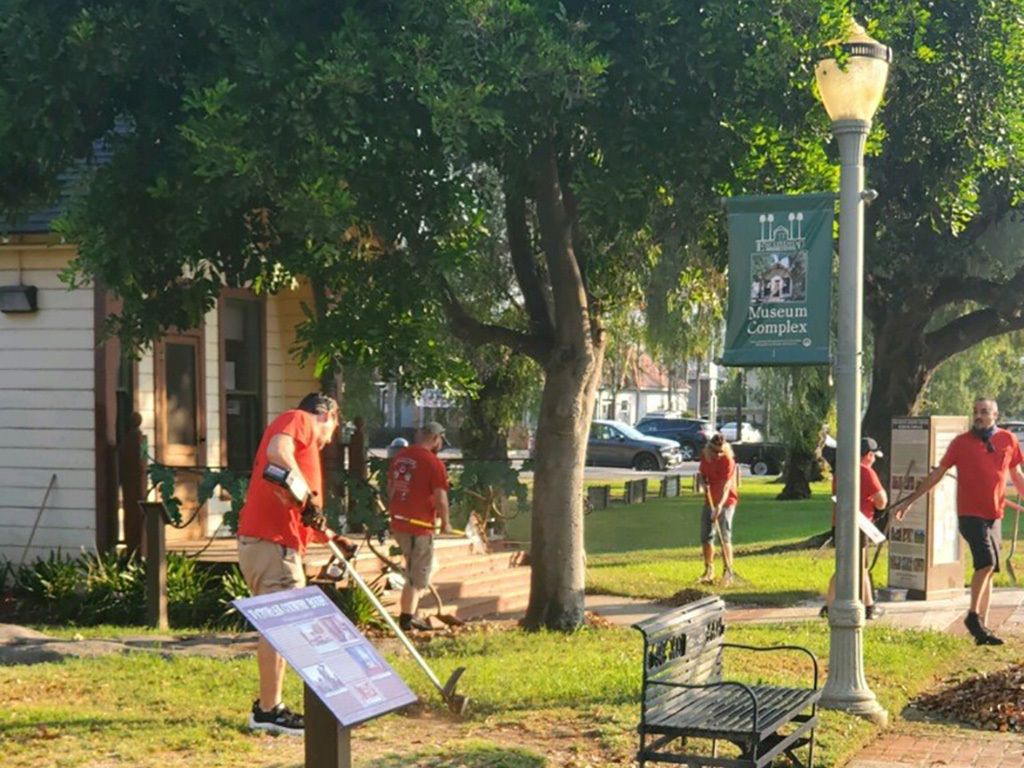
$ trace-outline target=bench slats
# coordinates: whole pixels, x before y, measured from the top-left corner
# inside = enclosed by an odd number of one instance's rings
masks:
[[[676,689],[681,692],[677,697],[645,712],[646,729],[653,732],[702,732],[708,735],[719,735],[731,737],[749,737],[753,730],[753,705],[746,693],[737,689],[718,689],[698,690]],[[800,712],[816,703],[821,692],[804,689],[777,689],[770,686],[751,686],[758,703],[758,737],[770,735]]]

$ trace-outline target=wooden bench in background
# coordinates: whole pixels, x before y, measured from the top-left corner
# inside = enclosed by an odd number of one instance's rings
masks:
[[[632,625],[644,635],[644,660],[641,719],[638,729],[640,738],[638,758],[640,768],[647,762],[665,762],[695,766],[722,766],[728,768],[761,768],[783,753],[798,766],[813,766],[814,730],[818,723],[817,704],[820,697],[817,659],[808,649],[798,646],[753,647],[725,642],[725,605],[720,597],[711,596]],[[813,669],[813,687],[808,688],[739,683],[723,677],[725,648],[757,652],[792,651],[809,655]],[[718,756],[718,742],[729,741],[740,749],[739,757]],[[710,750],[700,754],[692,751],[691,739],[710,740]],[[807,764],[800,762],[794,751],[807,745]],[[677,739],[682,741],[677,749],[670,749]]]

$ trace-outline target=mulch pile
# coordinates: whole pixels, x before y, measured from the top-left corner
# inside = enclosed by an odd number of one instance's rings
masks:
[[[1003,732],[1024,732],[1024,664],[1018,664],[994,673],[977,675],[933,693],[921,695],[912,703],[919,709],[937,713],[975,726],[980,729]]]

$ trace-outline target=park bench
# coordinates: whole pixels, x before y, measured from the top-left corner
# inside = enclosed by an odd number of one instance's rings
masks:
[[[796,766],[813,765],[814,729],[818,724],[817,705],[819,699],[817,658],[807,649],[794,645],[755,647],[725,642],[725,604],[720,597],[710,596],[632,625],[645,638],[641,720],[638,728],[640,740],[638,759],[641,768],[649,761],[701,766],[757,768],[771,765],[772,760],[784,753]],[[722,678],[725,648],[749,651],[797,651],[809,655],[813,668],[813,688],[794,688],[735,682]],[[732,742],[741,750],[738,757],[717,756],[720,741]],[[692,738],[699,744],[710,739],[710,750],[701,755],[693,751]],[[806,765],[793,753],[805,745],[809,746]],[[682,741],[677,749],[669,751],[676,738]]]

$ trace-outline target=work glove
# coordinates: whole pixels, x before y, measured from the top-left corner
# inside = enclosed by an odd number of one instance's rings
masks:
[[[359,544],[339,534],[335,534],[331,539],[341,550],[346,560],[352,560],[356,555],[359,548]]]
[[[304,525],[322,533],[327,527],[327,520],[321,508],[311,503],[307,503],[301,514],[301,520]]]

